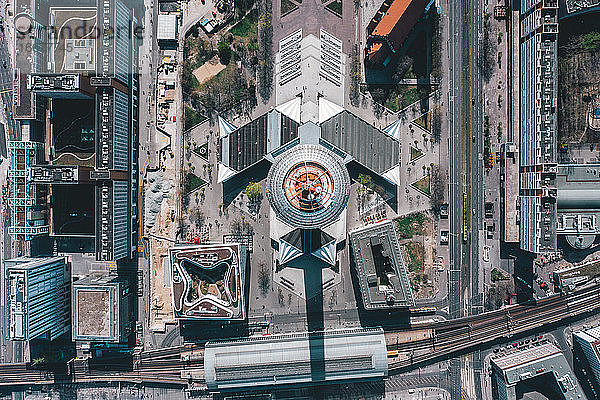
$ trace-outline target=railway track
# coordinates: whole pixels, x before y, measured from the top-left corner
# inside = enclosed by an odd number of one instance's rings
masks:
[[[575,292],[568,296],[554,296],[541,300],[536,305],[522,305],[487,314],[487,318],[475,321],[470,318],[465,321],[456,321],[451,324],[457,328],[448,329],[445,323],[440,323],[439,334],[437,329],[433,329],[433,339],[430,344],[422,341],[413,347],[407,347],[411,350],[428,349],[427,353],[417,354],[411,353],[410,357],[399,360],[390,361],[389,369],[391,373],[404,370],[412,365],[426,362],[448,354],[464,351],[483,344],[541,329],[545,326],[572,317],[596,310],[600,307],[600,286],[596,286]],[[388,350],[403,350],[388,346]]]
[[[0,386],[11,386],[17,384],[19,384],[25,380],[30,384],[50,384],[54,382],[54,375],[52,372],[27,369],[25,363],[18,363],[14,364],[0,364]]]
[[[600,308],[600,285],[595,285],[574,292],[567,296],[557,295],[542,299],[534,303],[520,305],[460,319],[419,325],[412,330],[401,330],[389,331],[385,333],[388,351],[411,355],[404,358],[393,358],[389,360],[389,372],[393,374],[409,369],[415,364],[421,364],[453,353],[464,352],[468,349],[498,340],[527,333],[533,333],[547,325],[585,314]],[[71,376],[74,382],[102,381],[107,382],[148,382],[187,385],[189,373],[203,371],[204,348],[202,344],[180,346],[143,352],[136,356],[130,370],[123,370],[123,365],[116,364],[101,364],[102,369],[90,369],[86,362],[75,360],[72,366]],[[0,364],[0,386],[25,384],[29,385],[54,383],[54,375],[50,372],[27,369],[26,364]]]

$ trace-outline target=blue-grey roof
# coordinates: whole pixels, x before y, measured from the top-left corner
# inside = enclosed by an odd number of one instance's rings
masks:
[[[361,164],[373,171],[380,173],[385,172],[400,162],[400,151],[399,142],[393,138],[349,112],[344,111],[321,123],[321,137],[338,148],[351,155]]]

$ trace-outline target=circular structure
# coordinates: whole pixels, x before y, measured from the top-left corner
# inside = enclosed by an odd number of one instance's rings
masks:
[[[590,235],[567,235],[566,238],[567,243],[574,249],[582,250],[587,249],[591,247],[595,241],[596,236],[592,234]]]
[[[321,164],[311,161],[301,161],[292,167],[285,176],[283,184],[284,194],[289,203],[296,209],[305,212],[314,212],[328,206],[332,199],[333,187],[333,183],[331,175]]]
[[[32,21],[30,17],[26,15],[20,15],[15,18],[15,28],[19,33],[24,35],[30,33],[33,27],[33,25]]]
[[[267,196],[272,207],[279,218],[292,226],[305,229],[322,227],[334,221],[346,207],[349,198],[350,178],[346,168],[339,157],[320,145],[307,145],[297,145],[277,157],[269,172],[267,180]]]

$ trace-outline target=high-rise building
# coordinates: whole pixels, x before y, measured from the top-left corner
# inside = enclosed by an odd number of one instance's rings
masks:
[[[556,174],[557,158],[556,154],[557,118],[557,51],[558,29],[558,2],[554,0],[521,0],[520,37],[520,88],[521,92],[520,105],[521,119],[520,142],[520,208],[520,249],[536,254],[555,252],[557,247],[556,232]]]
[[[564,355],[556,345],[546,339],[541,339],[514,347],[509,347],[491,356],[492,382],[493,399],[508,400],[526,398],[553,399],[571,399],[582,398],[583,393]]]
[[[135,298],[130,285],[131,280],[127,276],[107,275],[90,275],[73,283],[72,292],[72,337],[75,342],[100,343],[126,343],[133,330],[133,307]]]
[[[573,343],[574,347],[579,347],[579,349],[574,349],[581,351],[585,357],[587,364],[593,375],[593,383],[598,387],[600,387],[600,355],[598,346],[600,345],[600,327],[595,327],[589,329],[580,331],[573,333]]]
[[[38,338],[53,340],[70,330],[70,294],[71,266],[65,257],[28,258],[22,257],[4,261],[6,275],[6,279],[9,328],[9,338],[13,340],[22,340],[26,341]]]
[[[47,233],[54,237],[59,251],[95,253],[97,260],[116,260],[132,257],[137,241],[137,189],[138,97],[137,36],[140,31],[136,17],[136,9],[120,0],[99,1],[91,0],[78,2],[68,7],[53,7],[40,0],[17,0],[15,6],[20,11],[15,20],[15,47],[19,49],[15,61],[15,117],[19,122],[23,140],[9,143],[15,161],[9,174],[11,181],[11,204],[16,216],[9,231],[16,239],[27,240]]]

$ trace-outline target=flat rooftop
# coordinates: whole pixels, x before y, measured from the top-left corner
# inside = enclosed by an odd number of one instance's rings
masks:
[[[97,11],[96,7],[62,7],[56,8],[52,7],[50,10],[50,19],[54,21],[54,28],[55,26],[53,49],[50,53],[50,60],[53,72],[58,73],[96,71],[96,43],[97,35],[100,31],[97,27]]]
[[[506,384],[509,394],[508,398],[520,398],[515,396],[515,392],[525,392],[530,393],[538,398],[567,399],[583,398],[583,393],[562,351],[553,343],[544,338],[516,347],[510,347],[506,350],[491,356],[491,363],[497,374],[500,373]]]
[[[246,247],[238,244],[220,244],[212,245],[177,246],[169,250],[172,279],[172,292],[174,316],[179,319],[206,320],[214,319],[227,320],[243,320],[246,316],[244,292],[246,261]]]
[[[277,385],[356,379],[381,379],[387,376],[388,370],[385,337],[382,328],[369,328],[365,329],[348,329],[315,333],[299,333],[256,337],[237,340],[206,343],[204,360],[206,383],[210,389],[242,388]]]
[[[157,40],[168,40],[177,41],[177,14],[158,14],[158,25]]]
[[[109,288],[100,288],[96,289],[76,289],[75,294],[75,306],[77,309],[76,332],[76,336],[87,337],[93,336],[96,337],[110,337],[110,331],[111,297]]]
[[[74,282],[72,288],[73,299],[72,304],[72,336],[74,340],[118,342],[121,338],[122,328],[121,323],[127,324],[127,319],[131,310],[122,309],[130,305],[123,297],[128,292],[124,289],[129,286],[129,277],[107,274],[93,274]],[[121,322],[122,317],[126,319]]]
[[[52,131],[54,150],[54,158],[51,163],[54,165],[71,165],[95,167],[95,158],[94,156],[96,144],[95,133],[95,110],[96,108],[94,99],[54,99],[52,103]]]
[[[379,223],[361,228],[350,233],[353,256],[364,306],[367,309],[405,308],[415,305],[408,277],[406,266],[404,262],[392,221],[384,221]]]
[[[574,266],[557,270],[553,272],[556,276],[563,280],[566,279],[575,278],[585,276],[592,278],[600,275],[600,260],[589,260],[591,261],[584,262],[579,265]]]
[[[497,356],[492,356],[493,363],[500,369],[505,370],[535,361],[540,360],[555,354],[561,353],[560,349],[550,342],[542,342],[540,343],[523,348],[519,347],[500,354]]]
[[[74,185],[52,185],[51,190],[52,195],[51,214],[52,234],[59,235],[94,236],[95,232],[95,188],[93,184],[76,184]]]
[[[41,265],[45,265],[50,263],[59,262],[65,263],[66,261],[65,257],[60,256],[52,257],[24,257],[20,257],[8,260],[4,260],[4,268],[18,269],[23,270],[27,270],[36,268]]]
[[[375,28],[372,33],[372,35],[383,36],[389,35],[399,21],[404,15],[411,3],[416,2],[422,3],[422,1],[416,0],[391,0],[392,3],[385,13],[384,15]]]

